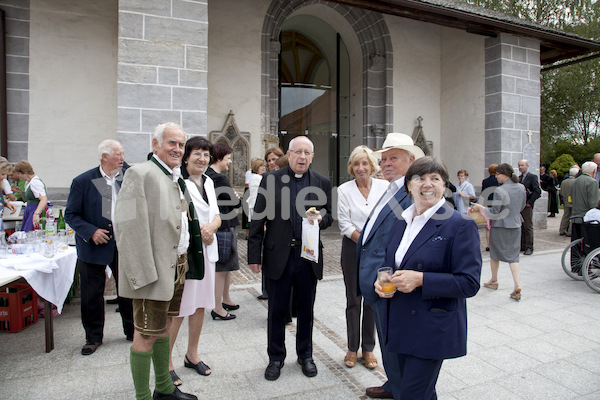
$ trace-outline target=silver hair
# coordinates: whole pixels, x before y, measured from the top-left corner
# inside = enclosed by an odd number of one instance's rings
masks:
[[[106,139],[101,142],[98,146],[97,151],[99,160],[103,160],[102,159],[103,154],[107,154],[110,155],[114,153],[115,147],[120,146],[118,147],[122,147],[120,143],[118,141],[110,139]]]
[[[293,143],[297,140],[295,139],[304,138],[305,138],[311,143],[312,149],[313,154],[314,152],[314,144],[307,136],[301,135],[299,136],[297,136],[290,140],[288,147],[288,151],[289,149],[291,151],[293,147]]]
[[[584,173],[592,174],[593,173],[597,170],[597,164],[591,161],[590,161],[583,163],[583,164],[581,168]]]
[[[570,167],[569,174],[571,176],[576,176],[578,174],[579,170],[579,168],[577,167],[572,167],[571,169]]]
[[[164,132],[167,128],[176,129],[183,131],[183,129],[180,125],[173,122],[168,122],[157,125],[153,133],[152,140],[156,139],[159,145],[161,145],[163,140],[164,134]]]

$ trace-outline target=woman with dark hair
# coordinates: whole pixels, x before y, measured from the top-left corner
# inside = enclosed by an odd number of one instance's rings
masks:
[[[389,299],[387,315],[382,319],[388,322],[383,334],[387,337],[387,352],[389,356],[397,357],[401,378],[391,382],[394,398],[411,399],[436,399],[435,385],[444,359],[460,357],[466,354],[467,325],[466,312],[466,298],[474,296],[478,292],[482,261],[477,224],[449,206],[443,197],[448,179],[448,173],[441,161],[428,156],[416,160],[409,168],[405,177],[405,187],[415,203],[403,211],[392,227],[386,249],[385,266],[391,266],[395,271],[391,277],[374,283],[375,291],[381,298]],[[382,292],[382,281],[392,281],[391,292]]]
[[[13,175],[17,179],[22,179],[26,181],[25,188],[21,195],[27,203],[23,216],[21,230],[27,232],[41,227],[39,221],[40,215],[45,209],[48,203],[45,185],[35,173],[30,163],[24,160],[15,163]]]
[[[232,188],[226,176],[222,174],[228,170],[232,162],[233,149],[225,143],[219,141],[213,145],[211,166],[205,172],[213,180],[219,204],[219,210],[222,222],[221,226],[217,232],[217,239],[219,250],[219,260],[216,264],[215,289],[215,304],[211,314],[212,319],[225,320],[235,319],[235,315],[228,312],[240,308],[231,300],[229,290],[232,271],[239,269],[239,265],[237,245],[237,237],[234,229],[239,223],[235,209],[241,207],[241,201]]]
[[[171,357],[175,341],[184,318],[188,315],[189,331],[187,351],[184,360],[184,367],[195,369],[199,375],[211,375],[210,367],[200,360],[198,353],[198,344],[203,325],[205,308],[214,308],[215,264],[218,259],[218,248],[215,233],[221,224],[213,180],[204,174],[209,164],[211,151],[213,147],[211,143],[205,139],[197,136],[189,139],[186,143],[183,161],[182,175],[185,179],[186,189],[193,203],[195,217],[199,223],[201,232],[204,263],[204,273],[202,279],[193,271],[197,268],[193,263],[194,257],[188,257],[190,271],[186,276],[181,302],[179,316],[174,318],[170,330],[170,344],[169,367],[173,383],[177,386],[183,384],[175,372]]]
[[[500,261],[508,262],[510,267],[514,282],[514,287],[510,297],[517,301],[521,300],[519,257],[521,238],[521,227],[523,220],[521,213],[526,203],[526,194],[525,187],[521,184],[512,167],[506,163],[496,166],[496,176],[500,185],[493,193],[493,205],[488,207],[473,203],[474,207],[486,212],[491,221],[490,242],[490,264],[492,276],[489,282],[484,283],[484,287],[494,290],[498,290],[498,283],[497,278]]]
[[[266,161],[267,165],[267,171],[273,171],[279,169],[279,167],[276,162],[280,157],[285,156],[281,148],[277,147],[272,147],[267,150],[265,154],[264,160]]]
[[[548,193],[549,201],[549,213],[548,217],[554,217],[559,213],[558,206],[558,189],[557,191],[558,186],[557,171],[553,169],[554,170],[550,170],[549,175],[546,182],[546,189]]]

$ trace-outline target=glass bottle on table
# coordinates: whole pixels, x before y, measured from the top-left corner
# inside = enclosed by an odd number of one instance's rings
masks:
[[[58,219],[56,223],[56,228],[57,232],[60,232],[62,230],[66,230],[66,226],[65,221],[63,214],[63,210],[61,209],[60,208]]]

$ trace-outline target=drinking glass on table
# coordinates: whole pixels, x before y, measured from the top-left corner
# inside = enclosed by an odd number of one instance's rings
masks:
[[[383,267],[378,269],[377,274],[377,278],[379,283],[381,287],[381,291],[388,297],[392,297],[395,292],[396,292],[396,288],[392,282],[393,268],[391,267]]]

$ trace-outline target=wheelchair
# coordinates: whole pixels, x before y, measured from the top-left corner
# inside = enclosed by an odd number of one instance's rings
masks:
[[[575,280],[584,280],[589,287],[600,294],[600,224],[598,221],[588,222],[577,222],[573,221],[572,228],[572,242],[564,249],[561,259],[562,268],[569,277]]]

